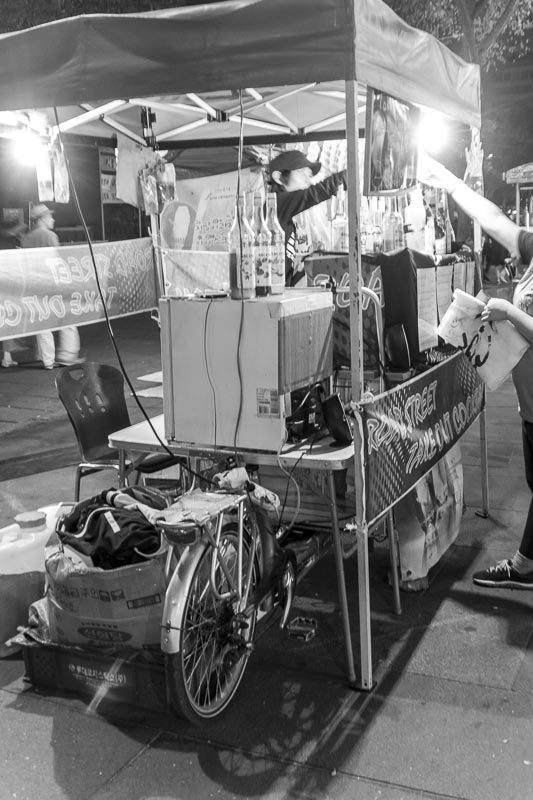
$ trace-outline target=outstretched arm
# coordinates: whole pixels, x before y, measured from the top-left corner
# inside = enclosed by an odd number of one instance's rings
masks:
[[[520,254],[518,246],[518,240],[520,228],[492,202],[475,192],[460,179],[438,162],[433,159],[426,154],[422,154],[419,160],[418,177],[420,181],[429,185],[441,187],[445,189],[464,212],[479,223],[483,230],[507,249],[514,260],[520,260]]]

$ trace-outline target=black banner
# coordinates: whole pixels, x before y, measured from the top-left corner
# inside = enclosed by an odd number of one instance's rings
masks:
[[[457,353],[429,370],[362,405],[365,449],[366,517],[369,524],[379,517],[413,488],[461,437],[484,408],[484,385],[476,371],[462,353]]]

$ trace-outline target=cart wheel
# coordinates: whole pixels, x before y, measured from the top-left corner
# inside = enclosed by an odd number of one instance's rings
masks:
[[[235,696],[253,647],[253,639],[257,615],[256,596],[260,580],[259,565],[255,558],[248,598],[248,607],[242,611],[237,608],[237,600],[219,600],[213,593],[210,580],[212,550],[209,546],[202,555],[188,585],[184,589],[187,593],[179,634],[179,651],[165,656],[165,670],[169,699],[176,713],[194,723],[215,718],[225,710]],[[238,529],[236,523],[231,522],[224,527],[219,550],[224,554],[225,566],[234,579],[237,575]],[[222,594],[228,590],[228,581],[221,568],[217,564],[214,581],[218,592]],[[243,550],[242,576],[244,593],[250,555],[250,542],[245,540]]]

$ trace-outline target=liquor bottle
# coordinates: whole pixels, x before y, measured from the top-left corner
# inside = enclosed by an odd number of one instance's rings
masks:
[[[233,222],[228,235],[228,246],[230,257],[230,294],[233,299],[250,299],[255,297],[255,253],[253,233],[245,214],[245,194],[240,192]]]
[[[348,251],[348,243],[349,239],[348,232],[348,219],[345,208],[345,190],[343,186],[340,186],[336,196],[336,212],[331,224],[332,230],[332,250],[342,252]]]
[[[379,201],[375,197],[374,208],[372,215],[372,225],[371,229],[372,243],[372,252],[377,253],[381,253],[383,250],[382,213],[379,207]]]
[[[435,218],[431,207],[427,204],[425,204],[426,212],[426,221],[424,233],[425,234],[424,245],[424,252],[429,256],[434,258],[435,254],[436,232]]]
[[[448,252],[447,248],[446,233],[446,192],[442,190],[437,198],[435,209],[435,256],[443,256]]]
[[[393,215],[393,249],[400,249],[405,247],[405,241],[403,217],[399,207],[400,200],[395,197],[392,215]]]
[[[361,218],[361,227],[360,231],[361,249],[361,253],[370,253],[373,251],[372,240],[372,234],[370,222],[370,210],[368,204],[368,199],[364,193],[361,197],[361,208],[360,212]]]
[[[263,212],[263,207],[262,196],[260,192],[254,192],[252,228],[254,237],[256,293],[257,296],[266,296],[271,294],[272,285],[271,270],[271,244],[272,236],[267,226]]]
[[[417,188],[410,194],[409,203],[405,211],[405,225],[404,229],[405,233],[406,244],[408,248],[421,252],[425,252],[425,236],[426,214],[421,189]]]
[[[394,218],[392,210],[391,200],[386,198],[386,209],[383,218],[382,228],[383,230],[383,249],[385,253],[393,250],[395,246],[394,237]]]
[[[267,195],[267,226],[271,236],[271,294],[276,295],[283,294],[285,290],[285,234],[279,222],[277,214],[277,196],[275,192],[269,192]]]

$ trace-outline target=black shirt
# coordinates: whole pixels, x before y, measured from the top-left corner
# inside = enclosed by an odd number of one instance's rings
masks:
[[[286,260],[286,286],[292,286],[294,279],[294,268],[296,237],[296,227],[292,218],[299,213],[330,198],[336,194],[341,184],[347,189],[346,176],[346,170],[330,175],[330,176],[306,189],[293,191],[285,191],[275,184],[274,189],[277,193],[277,214],[279,222],[285,233]]]

